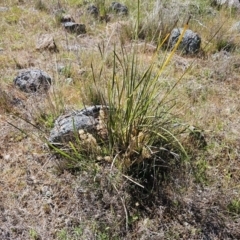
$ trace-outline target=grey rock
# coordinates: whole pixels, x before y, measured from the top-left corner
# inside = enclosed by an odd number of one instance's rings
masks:
[[[63,23],[64,28],[65,28],[68,32],[73,33],[80,35],[81,34],[85,34],[86,32],[86,26],[84,24],[80,24],[73,22],[65,22],[67,23]]]
[[[54,126],[50,133],[49,142],[52,143],[59,143],[73,139],[74,139],[75,135],[75,132],[80,130],[81,129],[82,129],[88,132],[92,132],[96,131],[96,128],[99,121],[98,120],[99,113],[103,106],[99,105],[95,105],[97,106],[90,106],[78,111],[73,111],[73,112],[66,115],[61,116],[56,119]]]
[[[110,7],[111,10],[114,11],[120,15],[127,15],[128,13],[128,8],[124,5],[118,2],[112,2],[111,6]]]
[[[87,13],[94,16],[95,17],[97,17],[99,15],[99,11],[97,7],[93,5],[91,5],[87,7]]]
[[[191,30],[186,30],[186,31],[181,42],[179,46],[179,49],[182,49],[185,54],[192,54],[196,53],[200,50],[201,40],[201,39],[197,33],[196,33]],[[177,42],[179,38],[179,37],[183,31],[183,28],[176,28],[172,30],[169,40],[169,45],[171,48],[174,47]]]
[[[19,89],[23,91],[28,93],[35,92],[45,92],[49,89],[52,82],[52,80],[50,76],[45,72],[41,70],[37,69],[26,69],[22,71],[21,71],[18,75],[14,80],[14,84],[19,87]]]

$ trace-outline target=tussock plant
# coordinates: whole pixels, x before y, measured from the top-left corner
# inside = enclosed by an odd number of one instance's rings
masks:
[[[76,132],[76,143],[69,142],[70,153],[63,152],[62,155],[67,156],[69,160],[77,159],[82,160],[90,157],[93,160],[103,159],[110,162],[124,173],[126,172],[130,174],[133,168],[133,175],[137,173],[135,167],[144,164],[154,162],[154,165],[150,164],[150,169],[156,165],[167,165],[175,161],[179,163],[182,160],[187,158],[187,154],[178,137],[185,130],[171,111],[175,106],[175,99],[170,99],[171,93],[181,79],[171,88],[167,92],[163,90],[161,83],[161,75],[169,62],[182,38],[184,31],[175,47],[166,59],[162,66],[158,67],[157,60],[157,52],[148,66],[143,68],[140,61],[135,54],[137,50],[133,45],[131,52],[127,52],[122,45],[120,49],[115,48],[113,52],[112,76],[108,76],[107,88],[103,89],[101,85],[101,78],[105,77],[106,65],[102,64],[98,74],[92,65],[93,79],[93,85],[95,89],[90,91],[95,92],[100,105],[107,106],[101,110],[99,114],[99,123],[96,134],[88,134],[81,131]],[[99,47],[103,63],[105,58],[104,54]],[[78,161],[74,161],[75,163],[71,167],[78,165]],[[61,150],[53,147],[61,154]],[[91,137],[91,141],[86,140]],[[188,28],[186,24],[185,30]],[[70,156],[72,152],[74,156]]]
[[[171,114],[171,110],[174,106],[174,101],[168,101],[164,96],[161,88],[160,79],[162,67],[154,77],[154,66],[153,62],[142,74],[139,68],[139,62],[134,53],[129,56],[122,48],[120,56],[115,50],[114,55],[114,60],[113,75],[108,87],[108,95],[106,103],[110,108],[107,125],[109,141],[109,146],[112,152],[118,153],[124,157],[127,165],[149,158],[153,155],[165,152],[165,151],[174,153],[177,148],[182,154],[186,153],[175,136],[177,128],[175,124],[175,117]],[[127,163],[128,159],[131,162]]]

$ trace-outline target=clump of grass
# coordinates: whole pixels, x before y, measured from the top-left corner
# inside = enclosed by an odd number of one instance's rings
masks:
[[[236,44],[232,41],[227,39],[219,38],[221,39],[217,39],[216,46],[217,50],[219,51],[223,50],[229,52],[231,52],[235,50],[236,48]]]
[[[229,212],[233,215],[238,216],[240,215],[240,200],[238,199],[234,199],[228,204],[227,208]]]
[[[160,0],[150,3],[144,2],[138,5],[141,9],[142,10],[138,9],[137,20],[136,26],[138,32],[137,36],[141,39],[152,42],[157,43],[161,42],[176,25],[178,21],[181,17],[179,13],[182,11],[178,8],[181,6],[177,3],[171,3],[164,1],[158,1]],[[147,9],[145,13],[142,9]]]
[[[35,229],[30,229],[29,232],[29,236],[31,240],[40,240],[41,238]]]
[[[1,111],[6,112],[11,112],[12,108],[11,103],[11,101],[8,96],[7,93],[1,90],[0,91],[0,103]]]
[[[85,145],[81,133],[76,131],[76,142],[69,142],[67,152],[52,146],[59,154],[69,159],[69,168],[79,167],[84,168],[86,158],[95,161],[98,159],[104,159],[114,165],[124,173],[131,174],[141,178],[151,175],[156,170],[156,165],[169,164],[173,164],[174,161],[179,162],[187,158],[187,154],[178,137],[183,133],[185,129],[172,111],[176,104],[175,99],[169,99],[171,93],[181,79],[176,82],[173,87],[164,92],[161,85],[161,75],[166,66],[169,62],[182,38],[184,31],[182,35],[179,39],[178,43],[164,63],[159,69],[157,62],[157,55],[154,55],[150,65],[143,70],[139,68],[143,67],[136,56],[136,50],[134,47],[130,53],[125,50],[123,46],[118,50],[115,48],[113,53],[112,70],[112,74],[107,83],[107,89],[103,89],[99,84],[109,71],[108,67],[104,63],[106,57],[99,47],[103,64],[98,73],[97,73],[92,65],[94,91],[92,95],[94,101],[98,100],[100,104],[107,107],[99,117],[102,124],[100,131],[96,134],[91,135],[94,144]],[[147,166],[145,170],[138,166]],[[157,181],[159,181],[157,174],[156,175]]]
[[[171,113],[171,109],[176,105],[174,101],[167,102],[162,95],[162,91],[160,81],[161,70],[153,77],[154,65],[150,65],[142,75],[138,69],[139,63],[134,54],[129,58],[122,48],[122,58],[115,50],[114,57],[113,75],[108,87],[108,97],[103,101],[110,106],[110,110],[107,125],[110,148],[111,152],[119,153],[124,156],[126,165],[136,162],[140,162],[144,159],[150,158],[154,152],[174,151],[177,147],[183,154],[184,150],[181,145],[172,133],[174,130],[175,117]]]
[[[23,12],[19,7],[15,6],[13,6],[11,10],[5,17],[6,22],[12,25],[16,24],[18,23],[20,19],[23,14]]]

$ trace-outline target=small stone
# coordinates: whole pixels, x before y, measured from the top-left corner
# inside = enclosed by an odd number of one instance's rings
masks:
[[[52,192],[50,191],[46,191],[45,196],[49,198],[50,197],[52,196]]]
[[[65,22],[67,23],[63,23],[64,28],[68,31],[68,32],[78,34],[76,35],[85,34],[86,32],[86,26],[84,24],[80,24],[73,22]]]

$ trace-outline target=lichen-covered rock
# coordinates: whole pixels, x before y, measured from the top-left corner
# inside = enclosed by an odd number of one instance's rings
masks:
[[[118,2],[112,2],[112,3],[110,7],[111,10],[114,11],[120,15],[127,15],[128,13],[128,9],[125,5]]]
[[[78,34],[76,35],[85,34],[86,32],[86,26],[84,24],[80,24],[73,22],[67,22],[63,23],[64,28],[68,31],[68,32]]]
[[[45,72],[41,70],[37,69],[24,69],[26,70],[22,70],[14,80],[14,84],[19,87],[19,89],[23,91],[28,93],[35,92],[45,92],[49,89],[52,82],[52,80],[50,76]]]
[[[198,34],[194,32],[191,30],[186,30],[186,31],[180,44],[178,48],[184,50],[182,51],[186,54],[192,54],[197,53],[200,49],[201,43],[201,39]],[[172,30],[169,40],[169,45],[171,48],[174,47],[183,31],[183,28],[176,28]]]
[[[95,17],[97,17],[99,15],[99,11],[97,7],[95,5],[91,5],[87,7],[87,13],[94,16]]]
[[[90,106],[78,111],[73,111],[72,113],[58,117],[55,122],[54,127],[51,131],[50,133],[49,142],[52,143],[56,143],[68,141],[72,139],[74,139],[76,132],[80,130],[81,129],[91,133],[97,131],[97,127],[99,123],[99,118],[100,110],[104,108],[106,108],[106,106],[97,105],[95,106]]]

